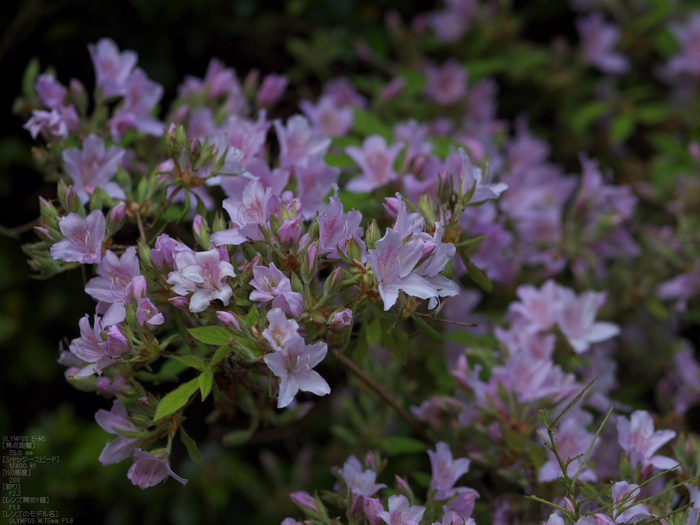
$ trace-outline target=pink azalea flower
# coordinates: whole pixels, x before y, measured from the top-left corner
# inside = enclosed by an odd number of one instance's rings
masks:
[[[584,292],[579,298],[571,289],[561,287],[559,291],[559,295],[557,307],[557,322],[561,330],[576,353],[582,353],[589,349],[590,344],[605,341],[620,334],[620,328],[615,324],[607,322],[595,322],[596,313],[604,301],[606,293],[598,293],[591,291]]]
[[[263,336],[270,344],[273,349],[277,351],[281,351],[287,342],[291,339],[293,335],[297,333],[299,326],[296,320],[288,319],[281,308],[272,308],[267,315],[269,325],[263,332]]]
[[[23,128],[29,131],[33,139],[35,139],[42,130],[45,134],[65,140],[68,136],[69,132],[69,128],[68,124],[60,112],[53,108],[51,111],[37,110],[32,111],[32,116],[25,124]]]
[[[103,38],[96,45],[90,44],[88,47],[96,73],[96,83],[98,87],[102,87],[102,95],[106,98],[116,95],[121,95],[125,94],[128,88],[128,84],[137,61],[137,54],[133,51],[128,50],[120,53],[116,44],[111,39]]]
[[[681,46],[681,50],[670,59],[666,67],[668,73],[675,76],[683,73],[695,76],[700,76],[700,12],[695,11],[690,13],[689,17],[685,25],[674,23],[669,24],[669,28]]]
[[[549,331],[556,322],[556,315],[557,311],[556,306],[559,288],[555,282],[550,279],[543,284],[539,290],[530,285],[522,285],[517,288],[516,295],[520,298],[520,302],[511,303],[509,310],[522,316],[539,330]]]
[[[321,155],[306,157],[295,165],[295,173],[297,180],[297,186],[296,193],[302,204],[302,217],[306,220],[312,219],[315,215],[317,211],[321,211],[324,207],[322,203],[337,182],[340,172],[340,168],[328,166]]]
[[[465,96],[467,85],[467,73],[465,69],[459,65],[458,61],[454,59],[450,59],[441,66],[437,66],[430,64],[426,67],[426,73],[428,80],[425,93],[431,98],[441,105],[447,105],[455,103]]]
[[[178,253],[175,259],[175,270],[169,274],[167,282],[171,285],[174,292],[181,296],[186,296],[193,292],[189,306],[190,312],[200,312],[206,309],[212,300],[220,300],[227,306],[233,292],[231,286],[225,282],[227,277],[235,277],[235,272],[227,257],[222,257],[222,253],[218,248],[203,252],[185,251]]]
[[[469,470],[470,460],[466,458],[460,458],[454,461],[448,444],[444,442],[438,442],[436,445],[436,451],[428,450],[428,454],[431,462],[432,474],[431,489],[436,490],[435,499],[440,500],[451,498],[455,493],[462,492],[469,492],[473,490],[465,487],[459,487],[455,488],[454,485],[459,478]]]
[[[567,474],[571,479],[575,475],[588,448],[595,435],[585,430],[585,426],[592,422],[592,418],[589,413],[582,411],[571,411],[562,421],[558,428],[556,447],[561,458],[565,461],[580,455],[581,457],[571,462],[567,469]],[[538,481],[543,482],[554,481],[563,475],[562,470],[553,453],[549,452],[549,458],[539,471]],[[597,476],[591,468],[584,468],[579,476],[578,480],[593,482],[597,481]],[[597,441],[593,451],[597,447]]]
[[[412,273],[422,254],[424,241],[420,240],[413,240],[404,245],[400,234],[391,229],[387,228],[385,236],[375,243],[376,249],[370,250],[367,259],[377,279],[379,293],[384,303],[384,310],[387,311],[397,302],[399,291],[403,290],[408,295],[424,299],[438,297],[439,293],[437,289],[416,273]]]
[[[336,77],[326,83],[324,87],[324,93],[332,96],[340,106],[355,106],[361,108],[367,108],[367,102],[366,98],[360,95],[348,78],[340,76],[342,77]]]
[[[388,182],[396,179],[397,175],[393,168],[396,158],[403,147],[403,143],[396,143],[389,147],[383,137],[376,135],[371,135],[364,140],[362,148],[351,146],[345,148],[346,153],[363,169],[361,175],[352,179],[347,185],[347,189],[353,192],[368,192],[384,185]]]
[[[309,118],[313,126],[314,131],[323,133],[332,137],[346,135],[352,127],[354,122],[354,114],[350,106],[340,106],[333,97],[328,94],[319,98],[315,105],[310,102],[305,100],[301,101],[299,105],[302,110]]]
[[[354,210],[344,214],[343,204],[338,197],[338,189],[335,185],[335,195],[330,197],[330,203],[322,209],[318,217],[320,243],[319,247],[321,253],[325,253],[330,258],[339,258],[338,245],[342,253],[346,254],[347,250],[347,245],[353,238],[357,241],[363,251],[365,250],[365,244],[360,237],[362,233],[360,226],[362,220],[362,216],[361,212]]]
[[[106,232],[106,222],[103,213],[99,210],[94,210],[85,220],[78,213],[71,213],[67,216],[60,219],[59,227],[65,238],[52,246],[49,251],[54,259],[72,262],[76,261],[84,264],[99,263],[102,256],[102,245]]]
[[[394,495],[389,498],[388,503],[389,508],[388,512],[383,512],[378,514],[387,525],[419,525],[425,511],[425,507],[415,505],[411,506],[407,498],[403,495]]]
[[[617,515],[614,521],[621,524],[637,522],[651,516],[647,505],[640,503],[633,506],[618,515],[617,514],[621,509],[629,506],[639,494],[640,490],[638,484],[632,484],[622,481],[613,484],[612,494],[614,515]]]
[[[617,420],[618,440],[625,453],[629,455],[632,469],[640,463],[643,469],[650,472],[654,468],[664,470],[673,468],[679,463],[670,457],[655,455],[656,451],[676,436],[675,432],[671,430],[663,430],[655,431],[652,417],[647,411],[637,410],[632,413],[629,419],[623,416],[618,416]]]
[[[458,149],[461,161],[461,172],[457,181],[454,182],[460,186],[460,194],[465,195],[474,186],[475,190],[469,202],[476,203],[491,199],[495,199],[499,197],[501,193],[507,189],[508,185],[504,183],[489,184],[484,178],[481,168],[474,166],[463,148]]]
[[[43,104],[50,109],[57,109],[64,106],[67,91],[65,87],[52,76],[44,75],[43,74],[38,77],[35,88]]]
[[[95,134],[91,134],[83,142],[83,149],[71,148],[64,150],[62,156],[66,171],[73,181],[73,185],[82,202],[86,202],[90,199],[90,195],[99,187],[104,188],[108,195],[114,198],[124,200],[126,196],[123,189],[116,183],[108,182],[116,174],[117,168],[122,161],[126,150],[115,145],[105,149],[104,141]]]
[[[163,459],[141,449],[136,449],[134,453],[134,462],[128,471],[127,476],[134,485],[138,485],[142,489],[144,489],[158,484],[168,476],[171,476],[184,485],[187,483],[187,480],[175,474],[171,468],[167,457]]]
[[[104,368],[114,363],[114,359],[129,351],[129,347],[125,338],[115,326],[109,328],[106,342],[102,337],[103,328],[100,317],[95,316],[93,327],[90,327],[89,316],[85,315],[79,322],[81,337],[73,340],[69,348],[72,354],[88,365],[72,375],[79,377],[86,377],[95,373],[100,374]]]
[[[267,226],[271,211],[272,188],[266,188],[258,181],[250,181],[245,187],[240,197],[234,196],[230,197],[222,203],[231,218],[231,228],[213,233],[210,240],[215,246],[228,245],[239,245],[249,240],[255,241],[264,239],[259,226]]]
[[[245,167],[255,158],[261,158],[270,124],[266,119],[266,111],[260,110],[257,122],[255,122],[237,115],[232,115],[226,119],[220,128],[226,135],[228,139],[228,146],[235,148],[244,154],[239,161],[241,166]]]
[[[280,146],[280,162],[283,167],[289,167],[294,165],[305,157],[312,156],[325,155],[331,143],[331,139],[324,134],[313,132],[310,122],[306,117],[297,114],[288,119],[285,127],[279,119],[273,122],[277,135]]]
[[[131,456],[142,438],[132,438],[121,435],[119,431],[127,431],[134,432],[138,430],[134,424],[128,420],[128,413],[126,409],[119,400],[114,400],[111,412],[100,408],[95,415],[95,419],[99,426],[109,433],[117,435],[117,438],[108,442],[99,456],[99,460],[104,466],[121,462]]]
[[[346,460],[342,468],[336,470],[335,472],[342,477],[346,484],[349,493],[355,495],[370,497],[376,493],[379,489],[387,487],[385,484],[375,484],[376,478],[376,472],[371,469],[363,470],[362,464],[356,456],[352,455]]]
[[[293,334],[285,343],[284,348],[264,357],[265,362],[275,376],[280,379],[278,403],[277,408],[284,408],[290,404],[299,390],[321,396],[330,394],[330,387],[317,371],[311,370],[324,359],[327,353],[327,346],[325,342],[319,342],[312,345],[306,345],[304,340],[299,334]]]
[[[260,301],[264,303],[271,301],[273,308],[280,308],[284,313],[295,316],[301,315],[304,303],[303,296],[299,293],[292,290],[290,279],[285,276],[272,262],[269,267],[261,266],[256,266],[253,270],[253,279],[250,283],[255,289],[249,296],[250,300],[255,301]]]
[[[593,65],[605,73],[625,73],[629,68],[629,61],[622,54],[611,52],[620,37],[620,29],[617,25],[605,23],[602,13],[597,12],[585,17],[577,18],[576,24],[581,38],[585,62]]]
[[[178,87],[178,95],[183,97],[200,92],[205,92],[209,101],[225,95],[238,97],[242,95],[242,90],[234,69],[228,68],[220,59],[212,58],[209,63],[203,80],[189,75],[185,77],[185,81],[182,85]]]
[[[143,133],[154,136],[163,136],[165,124],[150,114],[162,97],[163,91],[163,86],[150,80],[142,69],[136,68],[130,78],[125,95],[123,105],[108,123],[114,141],[119,141],[127,130],[133,128]]]

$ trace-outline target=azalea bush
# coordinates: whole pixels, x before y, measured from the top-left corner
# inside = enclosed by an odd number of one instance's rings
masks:
[[[166,513],[174,523],[220,522],[238,498],[246,499],[260,522],[292,524],[451,525],[530,523],[593,525],[634,522],[694,525],[698,522],[699,429],[689,416],[700,398],[700,365],[695,357],[700,286],[697,170],[700,159],[697,94],[700,12],[661,0],[642,3],[575,1],[560,7],[571,27],[542,43],[527,32],[530,14],[507,3],[455,0],[406,15],[388,8],[379,26],[360,39],[341,25],[315,28],[307,39],[289,38],[290,68],[265,74],[235,70],[216,57],[180,83],[172,100],[164,103],[165,88],[139,66],[139,54],[106,37],[87,46],[95,78],[67,78],[32,61],[13,109],[34,141],[32,157],[49,190],[38,199],[38,218],[23,249],[33,277],[52,280],[78,273],[91,304],[55,351],[67,382],[82,393],[104,399],[80,462],[123,493],[162,499],[148,519],[155,523]],[[287,12],[290,21],[312,9]]]

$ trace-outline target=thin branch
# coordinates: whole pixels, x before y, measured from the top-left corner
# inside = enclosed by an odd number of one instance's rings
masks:
[[[148,242],[148,239],[145,233],[143,223],[140,212],[139,210],[136,210],[135,214],[136,216],[138,227],[140,234],[140,235],[144,242]]]
[[[398,413],[401,418],[405,420],[421,439],[430,445],[434,445],[433,439],[431,440],[417,421],[386,392],[383,388],[364,372],[351,360],[345,356],[340,354],[337,350],[331,351],[341,363],[356,375],[364,383],[373,390],[388,404]]]
[[[10,230],[13,234],[18,235],[32,230],[35,226],[39,226],[41,224],[41,220],[42,219],[38,218],[34,220],[23,225],[12,228]]]

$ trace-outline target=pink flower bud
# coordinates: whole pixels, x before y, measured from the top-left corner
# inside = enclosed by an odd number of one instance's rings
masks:
[[[384,86],[382,90],[379,95],[379,100],[383,103],[388,102],[393,99],[405,88],[406,82],[403,77],[396,77]]]
[[[289,494],[290,499],[303,511],[308,511],[318,513],[319,511],[316,501],[308,492],[304,491],[298,491]]]
[[[140,275],[133,278],[132,283],[132,288],[133,296],[138,299],[145,298],[147,295],[147,282],[145,276]]]
[[[219,321],[223,324],[227,326],[231,326],[237,329],[240,329],[240,325],[238,319],[234,315],[229,312],[223,311],[217,311],[216,314]]]
[[[108,215],[108,219],[111,224],[113,222],[119,225],[123,222],[126,216],[127,207],[125,202],[121,202],[111,209]]]
[[[269,74],[264,79],[256,97],[256,107],[270,106],[276,103],[280,99],[287,87],[289,80],[286,75]]]
[[[168,299],[168,301],[176,307],[180,309],[185,311],[189,311],[189,297],[181,297],[179,296]]]
[[[379,515],[386,511],[378,498],[374,498],[364,497],[364,516],[367,521],[372,525],[378,525],[382,523],[382,519]]]
[[[398,491],[403,494],[410,499],[412,499],[413,494],[411,489],[406,480],[397,475],[396,474],[395,479],[396,486]]]
[[[344,328],[350,326],[352,323],[352,311],[349,309],[344,309],[333,314],[331,321],[331,325],[337,328]]]

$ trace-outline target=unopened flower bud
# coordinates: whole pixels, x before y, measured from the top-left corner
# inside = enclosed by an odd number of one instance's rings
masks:
[[[35,226],[34,229],[37,234],[41,239],[50,243],[56,242],[56,241],[50,233],[49,230],[43,227]]]
[[[86,392],[94,392],[96,389],[96,377],[94,374],[86,377],[81,377],[76,374],[81,370],[76,367],[69,367],[64,373],[67,382],[77,389]]]
[[[216,311],[216,315],[219,321],[223,324],[227,326],[231,326],[237,329],[240,329],[240,325],[238,319],[234,315],[229,312],[223,311]]]
[[[189,311],[189,297],[181,297],[179,296],[168,299],[168,301],[176,307],[180,309],[185,311]]]
[[[243,90],[248,98],[252,98],[252,94],[256,91],[257,87],[259,84],[260,74],[257,69],[252,69],[246,76],[243,82]]]
[[[297,242],[301,235],[302,229],[300,221],[297,217],[292,219],[285,220],[278,230],[278,234],[283,245],[288,245]]]
[[[316,242],[311,242],[307,248],[303,259],[301,269],[302,278],[306,284],[316,277],[318,249]]]
[[[193,221],[193,232],[196,239],[199,244],[207,250],[210,246],[210,238],[211,230],[206,220],[200,215],[196,215]]]
[[[251,259],[247,265],[245,266],[244,271],[245,274],[252,273],[253,269],[258,266],[262,265],[263,261],[263,259],[261,255],[256,255],[255,257]]]
[[[377,219],[373,219],[367,230],[365,234],[365,240],[367,249],[375,249],[375,243],[381,238],[381,234],[379,226],[376,220]]]
[[[413,501],[414,497],[412,490],[408,484],[406,480],[397,475],[396,474],[395,479],[396,487],[399,492],[407,497],[411,501]]]
[[[58,198],[66,213],[74,212],[84,216],[85,212],[84,208],[73,186],[68,186],[62,180],[58,186]]]
[[[358,517],[362,513],[364,509],[364,496],[357,494],[353,494],[350,510],[350,515],[354,517]]]
[[[444,507],[445,512],[450,511],[457,513],[462,519],[467,519],[472,516],[475,504],[475,500],[478,496],[476,492],[464,492],[466,493],[459,494],[455,500],[451,502],[449,506]]]
[[[256,97],[256,107],[259,108],[273,105],[280,99],[287,87],[289,80],[287,76],[283,75],[278,75],[273,73],[266,76],[263,81]]]
[[[318,513],[319,511],[316,501],[308,492],[304,491],[298,491],[289,494],[290,499],[303,511],[310,511],[308,512]]]
[[[122,227],[125,220],[126,216],[127,207],[125,202],[121,202],[113,207],[108,214],[107,219],[107,235],[110,236],[112,235]]]
[[[384,87],[378,96],[379,102],[386,103],[398,96],[400,92],[405,88],[406,82],[403,77],[396,77],[384,86]]]
[[[311,241],[315,241],[319,236],[320,228],[317,220],[315,218],[310,226],[308,236]]]
[[[326,297],[331,297],[337,294],[339,288],[341,284],[342,276],[342,270],[340,267],[336,267],[331,274],[326,280],[324,287],[324,293]]]
[[[80,115],[86,115],[87,111],[88,102],[87,98],[86,91],[83,85],[78,79],[72,78],[70,81],[69,86],[71,98],[77,109]]]
[[[372,525],[380,525],[383,521],[379,514],[386,512],[381,502],[378,498],[363,497],[364,509],[364,518]]]
[[[40,197],[40,210],[41,216],[46,227],[51,228],[55,230],[59,230],[59,223],[58,219],[59,213],[55,206],[48,201]]]
[[[352,322],[353,315],[351,309],[346,309],[335,312],[332,316],[331,319],[331,325],[336,328],[344,328],[350,326]]]

